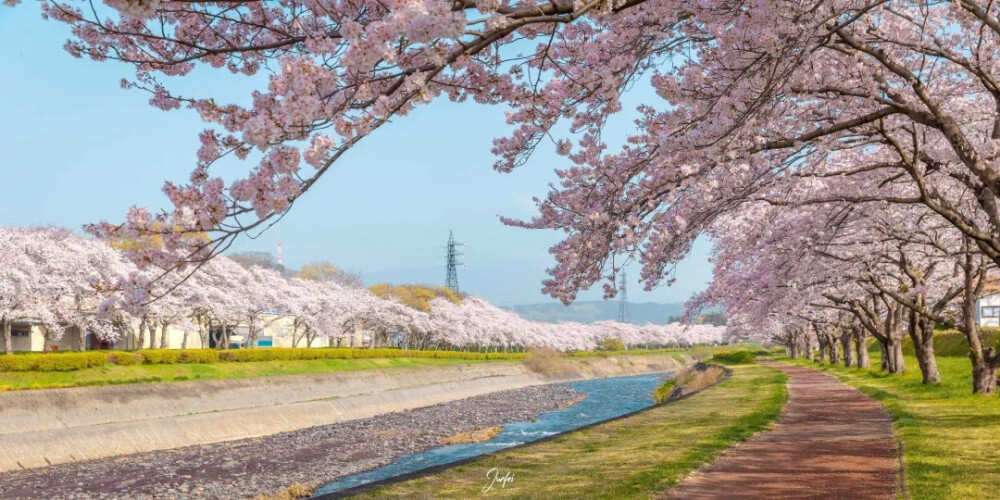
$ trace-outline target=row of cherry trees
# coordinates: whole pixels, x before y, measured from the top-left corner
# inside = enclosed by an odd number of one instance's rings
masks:
[[[160,279],[146,294],[122,295],[122,290],[146,290],[121,287],[122,281],[148,278],[117,250],[101,241],[85,238],[59,228],[0,228],[0,314],[7,351],[11,349],[10,329],[14,321],[36,321],[46,325],[46,346],[69,331],[79,335],[78,346],[83,349],[86,332],[112,342],[137,332],[137,346],[144,346],[148,335],[150,347],[168,347],[167,329],[175,328],[184,332],[181,348],[188,347],[190,335],[198,335],[201,346],[228,346],[234,325],[245,325],[249,331],[248,345],[255,345],[258,336],[271,322],[296,345],[353,345],[359,331],[371,336],[367,346],[389,346],[394,334],[401,334],[404,347],[502,349],[542,346],[565,350],[591,350],[610,337],[631,345],[684,345],[720,342],[723,328],[700,325],[638,326],[606,322],[591,325],[571,323],[554,324],[531,322],[476,297],[467,297],[458,304],[442,297],[433,301],[429,312],[421,312],[392,299],[381,298],[363,288],[344,287],[331,281],[290,278],[268,267],[244,267],[223,256],[205,262],[184,281]]]
[[[873,337],[880,347],[882,368],[890,373],[902,373],[905,367],[902,346],[904,338],[910,338],[924,383],[938,383],[941,379],[934,354],[934,325],[945,325],[963,333],[968,343],[974,393],[994,394],[1000,357],[984,340],[978,325],[977,302],[1000,277],[995,264],[966,235],[922,205],[823,203],[792,207],[761,202],[745,204],[740,211],[718,219],[712,230],[716,242],[715,279],[707,291],[692,300],[692,308],[710,303],[725,304],[733,334],[784,343],[793,357],[812,354],[819,347],[820,359],[838,363],[842,354],[845,365],[867,368],[869,364],[866,342]]]
[[[104,2],[44,0],[45,15],[72,27],[67,49],[73,55],[124,62],[136,70],[123,86],[149,92],[151,104],[163,109],[190,108],[207,123],[190,181],[164,188],[174,207],[160,214],[136,207],[122,224],[94,224],[93,233],[114,238],[163,237],[163,245],[129,249],[129,257],[141,267],[186,271],[225,247],[239,234],[264,228],[290,208],[348,149],[389,122],[440,96],[508,106],[512,134],[495,140],[496,169],[509,172],[547,142],[569,162],[532,220],[507,223],[563,231],[566,237],[551,250],[558,260],[544,289],[567,302],[598,282],[613,297],[617,273],[631,261],[639,261],[647,288],[669,280],[697,238],[709,235],[716,244],[716,282],[694,304],[720,303],[745,320],[746,330],[830,343],[830,332],[878,339],[888,371],[901,371],[900,338],[911,335],[927,382],[937,380],[930,327],[936,321],[961,329],[968,340],[976,393],[994,392],[997,355],[982,343],[975,321],[974,300],[988,288],[1000,254],[1000,4],[975,0],[837,0],[820,2],[725,0],[475,1],[409,0],[405,2],[318,0],[245,1],[111,0]],[[180,95],[177,80],[198,68],[240,75],[267,74],[267,86],[254,93],[250,105],[226,103],[207,86],[200,95]],[[602,134],[609,117],[621,110],[622,95],[644,78],[663,101],[642,103],[635,132],[618,151],[609,151]],[[241,179],[227,185],[211,170],[223,157],[256,162]],[[159,285],[136,280],[137,295]]]

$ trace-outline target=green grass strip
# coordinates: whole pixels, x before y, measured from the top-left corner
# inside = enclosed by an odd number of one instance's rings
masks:
[[[455,358],[368,358],[364,359],[330,359],[197,364],[141,364],[124,366],[111,364],[65,372],[44,372],[38,371],[0,372],[0,391],[113,385],[201,380],[211,380],[325,373],[401,367],[415,367],[498,362],[493,360],[471,360]]]

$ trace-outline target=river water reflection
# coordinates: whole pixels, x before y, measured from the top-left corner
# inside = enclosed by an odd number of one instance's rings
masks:
[[[321,487],[314,492],[315,496],[325,495],[433,467],[447,464],[508,448],[618,417],[650,406],[654,403],[652,393],[671,373],[645,375],[576,381],[565,383],[578,392],[588,395],[586,399],[565,409],[541,414],[533,421],[516,422],[505,424],[501,433],[489,441],[443,446],[416,454],[403,455],[391,464],[364,472],[345,477]]]

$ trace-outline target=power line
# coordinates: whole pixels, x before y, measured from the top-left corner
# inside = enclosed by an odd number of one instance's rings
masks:
[[[446,274],[445,287],[457,292],[459,291],[457,271],[457,266],[462,265],[462,262],[458,261],[458,257],[463,255],[457,248],[463,245],[455,241],[452,231],[449,231],[449,237],[447,246],[446,267]]]

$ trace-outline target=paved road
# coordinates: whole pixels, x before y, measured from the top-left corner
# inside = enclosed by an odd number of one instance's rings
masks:
[[[898,480],[898,464],[890,417],[881,405],[862,393],[817,370],[780,364],[770,364],[788,375],[789,400],[782,415],[772,430],[750,440],[684,480],[662,498],[683,499],[752,498],[782,499],[829,498],[895,499]]]

